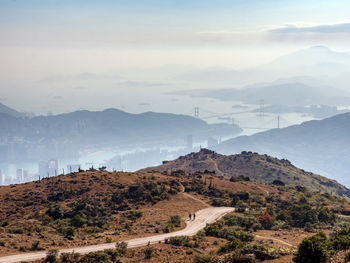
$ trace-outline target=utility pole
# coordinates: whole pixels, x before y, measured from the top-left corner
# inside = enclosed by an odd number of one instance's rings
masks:
[[[195,118],[199,118],[199,108],[197,105],[194,109],[194,116]]]

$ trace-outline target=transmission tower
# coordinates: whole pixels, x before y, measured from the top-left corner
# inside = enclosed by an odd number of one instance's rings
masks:
[[[196,106],[194,109],[194,116],[195,118],[199,118],[199,107]]]

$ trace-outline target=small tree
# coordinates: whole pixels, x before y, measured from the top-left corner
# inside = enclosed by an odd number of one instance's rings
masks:
[[[317,234],[306,238],[299,244],[298,249],[293,258],[294,263],[326,263],[332,253],[332,251],[330,248],[329,242],[326,236],[323,232]]]
[[[267,212],[265,213],[260,215],[259,217],[259,221],[262,226],[266,229],[270,229],[274,224],[274,217],[273,217],[268,213]]]

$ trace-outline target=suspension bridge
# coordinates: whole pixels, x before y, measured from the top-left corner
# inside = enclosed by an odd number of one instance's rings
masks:
[[[266,115],[264,111],[264,106],[263,101],[258,109],[244,110],[244,111],[222,112],[224,113],[214,112],[203,108],[195,107],[194,110],[194,117],[204,120],[216,119],[220,119],[228,121],[233,124],[235,123],[240,124],[235,117],[238,115],[248,114],[252,114],[256,120],[250,121],[255,124],[251,126],[239,125],[242,129],[266,130],[274,128],[279,128],[288,126],[292,124],[287,120],[279,115],[275,114],[271,117],[270,115]],[[257,122],[260,125],[256,125]]]

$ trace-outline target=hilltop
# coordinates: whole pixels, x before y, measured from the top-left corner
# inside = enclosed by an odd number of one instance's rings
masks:
[[[156,171],[161,172],[165,171],[169,172],[177,170],[181,170],[187,173],[193,174],[197,172],[211,171],[220,176],[231,177],[247,176],[251,180],[260,183],[271,183],[276,180],[280,181],[284,184],[291,186],[302,186],[307,187],[314,191],[326,192],[340,196],[350,197],[350,190],[345,187],[334,180],[329,179],[322,176],[307,172],[292,165],[290,161],[283,159],[279,159],[266,155],[262,155],[251,152],[243,152],[240,154],[226,156],[207,149],[203,149],[199,152],[189,154],[172,161],[165,161],[162,165],[141,170],[142,171]]]
[[[346,185],[350,184],[348,177],[350,170],[348,164],[350,160],[350,154],[349,150],[350,144],[349,136],[350,124],[350,113],[344,113],[326,119],[309,121],[301,124],[279,129],[275,129],[259,133],[249,136],[241,136],[226,141],[212,149],[223,154],[233,154],[245,151],[263,152],[281,158],[287,158],[299,167],[316,172],[338,181]]]

